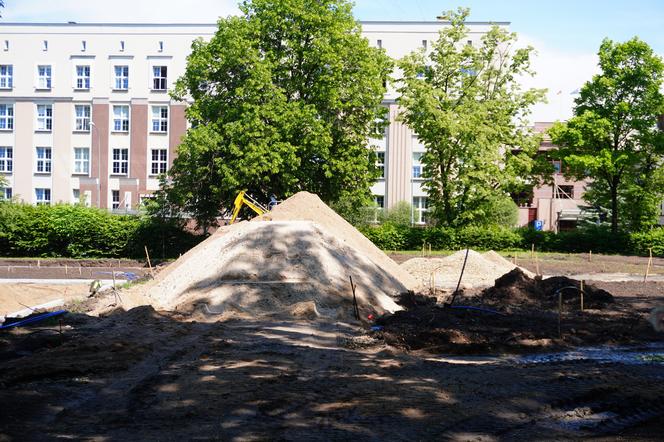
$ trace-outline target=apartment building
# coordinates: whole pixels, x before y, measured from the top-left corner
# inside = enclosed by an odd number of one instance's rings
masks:
[[[78,24],[0,23],[0,173],[9,180],[0,197],[15,197],[33,204],[83,201],[86,205],[117,210],[133,209],[158,188],[158,176],[169,168],[176,154],[178,145],[187,128],[184,114],[187,103],[171,101],[168,91],[184,71],[192,40],[199,38],[209,39],[217,29],[215,24]],[[378,150],[384,176],[371,188],[380,207],[390,207],[400,201],[412,202],[414,222],[422,223],[426,221],[427,201],[422,185],[420,158],[424,148],[412,131],[397,120],[396,92],[390,89],[383,100],[391,121],[383,138],[370,141]],[[420,47],[428,48],[447,22],[362,22],[364,35],[374,46],[383,48],[392,58],[399,58]],[[492,24],[484,22],[469,23],[468,44],[477,44]]]

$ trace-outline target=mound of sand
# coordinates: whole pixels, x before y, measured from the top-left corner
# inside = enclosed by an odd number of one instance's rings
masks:
[[[401,268],[405,270],[418,279],[419,285],[423,288],[431,286],[432,275],[435,275],[435,285],[439,288],[455,288],[458,281],[465,257],[465,249],[443,258],[413,258],[401,264]],[[494,251],[490,251],[482,254],[470,249],[460,287],[467,288],[490,286],[494,284],[495,280],[517,267]],[[531,276],[530,272],[524,271]]]
[[[185,254],[160,275],[146,293],[150,303],[158,308],[171,310],[200,311],[204,313],[254,316],[259,315],[285,315],[311,319],[319,316],[348,319],[352,318],[353,298],[349,279],[351,275],[357,287],[356,296],[362,316],[391,312],[401,309],[391,298],[408,289],[383,266],[378,264],[355,246],[364,244],[347,238],[343,228],[330,231],[320,224],[310,221],[265,221],[261,222],[245,222],[221,228],[212,236]],[[280,213],[278,218],[285,218],[286,214]],[[385,256],[381,261],[390,260]]]
[[[323,202],[317,195],[307,192],[299,192],[274,208],[271,212],[261,217],[254,218],[253,222],[266,220],[283,221],[313,221],[328,233],[336,238],[340,244],[352,247],[400,282],[408,290],[415,289],[418,285],[418,280],[397,264],[360,232]]]

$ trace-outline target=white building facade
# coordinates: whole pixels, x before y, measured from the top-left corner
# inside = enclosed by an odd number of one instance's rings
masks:
[[[0,197],[15,197],[33,204],[82,201],[91,206],[119,210],[136,208],[142,199],[158,188],[158,176],[169,168],[176,154],[178,145],[187,128],[184,103],[172,101],[168,93],[177,78],[183,74],[192,41],[197,38],[209,39],[217,29],[213,24],[8,24],[0,24],[0,173],[8,182]],[[426,218],[426,197],[422,186],[420,157],[425,148],[409,128],[397,120],[398,110],[395,90],[389,90],[385,97],[390,123],[382,139],[370,141],[377,147],[385,174],[371,189],[379,206],[389,208],[402,200],[414,205],[414,222],[423,223]],[[363,33],[372,45],[383,48],[390,57],[399,58],[418,48],[430,46],[446,23],[438,22],[363,22]],[[469,43],[476,45],[493,24],[487,23],[469,23]]]

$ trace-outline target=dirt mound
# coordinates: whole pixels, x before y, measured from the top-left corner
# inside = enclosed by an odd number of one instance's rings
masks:
[[[351,275],[357,287],[356,295],[363,318],[371,313],[379,314],[400,309],[391,297],[407,289],[400,281],[357,249],[351,246],[351,242],[326,230],[322,225],[309,221],[273,221],[269,222],[245,222],[221,228],[212,236],[178,260],[168,271],[161,274],[147,293],[150,303],[158,308],[200,312],[205,314],[235,316],[279,315],[304,318],[327,317],[348,319],[352,317],[353,298],[349,279]]]
[[[336,238],[339,243],[353,247],[376,265],[391,275],[409,290],[415,289],[419,282],[408,272],[404,270],[349,223],[323,202],[317,195],[307,192],[299,192],[278,205],[269,213],[260,217],[254,218],[253,222],[269,220],[278,221],[313,221],[324,229],[327,233]]]
[[[429,287],[435,274],[435,286],[441,288],[455,288],[467,253],[464,249],[442,258],[413,258],[401,264],[401,268],[405,270],[418,279],[420,287]],[[517,267],[492,250],[483,254],[469,249],[468,257],[461,284],[463,288],[483,287],[493,285],[496,279]]]
[[[576,305],[580,310],[580,282],[566,277],[559,276],[543,279],[537,277],[533,279],[517,268],[497,279],[494,286],[484,290],[479,297],[481,301],[490,305],[501,307],[508,309],[517,306],[550,309],[556,307],[559,302],[558,293],[562,294],[563,304],[569,308]],[[613,302],[613,296],[609,293],[592,285],[584,285],[584,308],[595,309],[601,309]]]

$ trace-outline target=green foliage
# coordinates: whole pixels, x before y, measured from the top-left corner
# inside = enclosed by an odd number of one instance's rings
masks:
[[[518,207],[511,197],[498,194],[488,198],[486,202],[481,207],[482,216],[478,218],[478,224],[486,226],[516,227],[518,223]]]
[[[467,8],[445,13],[443,17],[451,22],[451,26],[444,28],[428,54],[422,49],[403,58],[399,63],[403,75],[398,102],[405,109],[401,117],[418,135],[426,148],[421,160],[424,165],[423,175],[430,205],[433,209],[433,217],[443,226],[460,226],[485,223],[490,216],[486,210],[491,199],[498,195],[504,196],[524,190],[536,182],[532,176],[536,170],[533,160],[540,141],[527,127],[526,119],[533,104],[543,100],[544,91],[533,89],[522,91],[517,80],[518,76],[531,75],[530,64],[531,48],[515,49],[516,35],[495,26],[483,37],[480,47],[465,44],[468,32],[465,22],[469,14]]]
[[[391,61],[382,50],[370,47],[352,15],[352,4],[346,0],[245,0],[239,5],[243,15],[219,19],[217,32],[209,42],[195,40],[184,74],[177,82],[173,97],[179,100],[194,99],[186,114],[192,125],[183,140],[171,170],[172,182],[166,188],[169,199],[195,217],[201,226],[213,225],[221,207],[229,208],[237,192],[243,189],[258,197],[274,194],[283,199],[300,190],[307,190],[317,194],[328,204],[344,199],[355,201],[343,205],[356,209],[367,201],[370,187],[378,176],[375,153],[367,147],[367,138],[378,135],[385,111],[381,104],[385,90],[383,81],[391,70]]]
[[[405,201],[400,201],[390,208],[389,209],[385,209],[383,215],[379,221],[399,226],[410,226],[412,223],[412,205]]]
[[[158,218],[114,215],[102,210],[75,205],[59,204],[52,206],[36,206],[20,203],[0,202],[0,256],[28,256],[85,258],[94,257],[144,257],[144,244],[154,251],[164,251],[164,255],[175,256],[194,245],[198,238],[171,224],[163,225]]]
[[[649,227],[657,223],[656,207],[664,196],[662,169],[664,162],[664,134],[656,128],[657,116],[664,113],[664,95],[660,92],[664,78],[664,64],[648,45],[636,38],[623,43],[615,43],[606,38],[600,46],[599,55],[601,72],[583,86],[577,99],[573,117],[566,123],[557,123],[549,131],[553,142],[561,147],[553,155],[565,162],[567,174],[578,179],[591,178],[593,183],[585,198],[591,205],[610,207],[612,232],[616,233],[620,227],[635,230]]]
[[[433,250],[456,250],[467,247],[480,250],[499,250],[530,249],[533,243],[539,252],[588,253],[591,249],[594,253],[636,255],[647,256],[651,247],[654,256],[664,256],[664,228],[656,228],[647,232],[614,234],[608,227],[592,227],[557,233],[546,231],[538,231],[528,228],[509,229],[495,226],[491,227],[471,226],[460,228],[436,227],[420,228],[416,227],[396,226],[392,224],[377,225],[360,227],[361,232],[382,250],[420,250],[423,244],[430,244]]]

